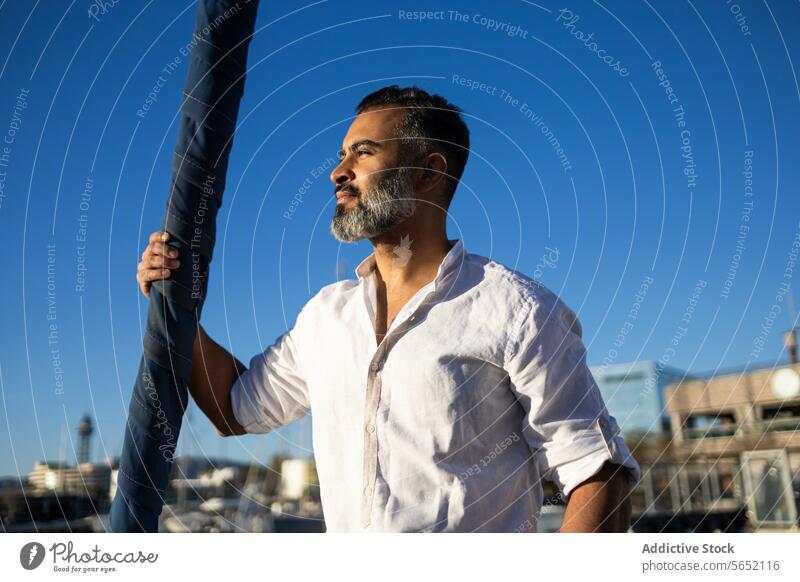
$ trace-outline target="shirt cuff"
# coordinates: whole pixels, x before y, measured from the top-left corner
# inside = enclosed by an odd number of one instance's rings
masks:
[[[236,380],[231,389],[230,398],[233,415],[236,420],[247,433],[258,434],[268,433],[273,427],[269,425],[256,415],[255,411],[258,409],[254,395],[248,391],[245,380],[250,370],[248,369]]]
[[[640,467],[630,452],[619,432],[613,417],[601,416],[574,441],[556,448],[551,448],[546,452],[544,461],[550,470],[550,477],[559,489],[565,501],[576,487],[597,473],[607,461],[625,468],[631,488],[637,484],[641,477]]]

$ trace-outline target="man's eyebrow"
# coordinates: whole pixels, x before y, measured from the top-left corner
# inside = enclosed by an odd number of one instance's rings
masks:
[[[379,143],[369,139],[363,139],[353,143],[349,147],[349,151],[353,152],[361,146],[367,145],[376,148],[380,148],[384,146]],[[345,154],[345,149],[340,149],[337,155],[341,159]]]

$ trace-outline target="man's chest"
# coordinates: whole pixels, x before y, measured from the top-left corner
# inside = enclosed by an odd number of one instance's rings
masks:
[[[376,343],[373,325],[363,304],[349,305],[327,323],[315,330],[313,341],[315,349],[304,350],[307,381],[314,419],[357,423],[362,420],[367,401],[372,398],[395,419],[427,418],[434,420],[491,408],[498,395],[503,393],[497,406],[508,406],[507,374],[502,366],[507,329],[500,318],[479,317],[472,302],[455,299],[449,304],[424,305],[399,319],[380,344]]]
[[[376,347],[380,344],[396,318],[419,290],[419,288],[403,289],[396,291],[388,291],[379,288],[376,292],[375,317],[374,330],[376,342]]]

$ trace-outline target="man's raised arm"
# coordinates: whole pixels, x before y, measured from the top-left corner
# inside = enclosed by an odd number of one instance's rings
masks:
[[[192,367],[188,390],[192,397],[214,426],[218,434],[222,436],[238,435],[246,432],[236,419],[232,411],[231,389],[238,378],[247,368],[231,354],[208,336],[200,324],[194,341]],[[165,231],[156,231],[150,235],[148,244],[143,252],[141,261],[138,266],[137,279],[141,292],[149,298],[152,285],[155,281],[171,278],[173,270],[179,268],[178,252],[167,245],[171,235]]]

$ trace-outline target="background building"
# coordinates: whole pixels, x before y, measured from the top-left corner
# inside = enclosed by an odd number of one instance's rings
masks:
[[[800,366],[796,364],[781,366],[677,382],[666,390],[667,409],[671,420],[672,436],[670,455],[675,463],[673,481],[677,483],[677,490],[669,492],[674,502],[664,505],[673,510],[693,509],[707,511],[723,502],[744,506],[749,520],[754,527],[786,528],[796,526],[800,493]]]
[[[107,495],[109,488],[112,468],[110,462],[99,464],[84,463],[76,466],[70,466],[62,463],[42,462],[37,462],[32,470],[28,475],[28,483],[32,489],[40,491],[53,491],[59,493],[89,496],[103,494]]]
[[[670,430],[669,417],[665,408],[664,389],[670,384],[680,380],[686,376],[685,372],[662,365],[654,361],[638,362],[595,367],[591,371],[599,387],[610,414],[615,417],[623,435],[629,437],[635,434],[639,434],[666,432]]]

